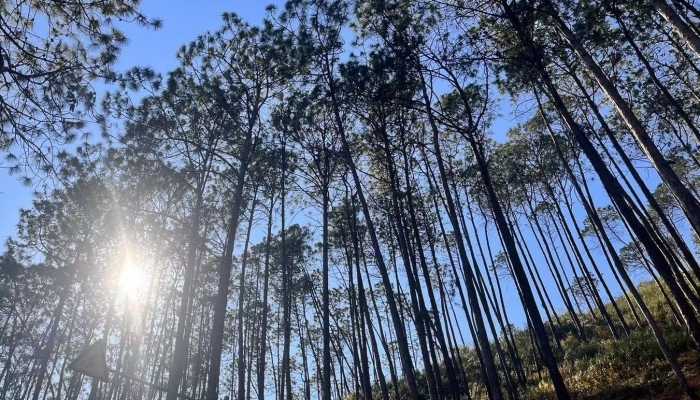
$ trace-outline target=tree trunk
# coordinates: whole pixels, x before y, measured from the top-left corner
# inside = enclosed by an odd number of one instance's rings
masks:
[[[693,309],[684,296],[673,275],[670,265],[652,237],[639,220],[628,202],[627,196],[617,180],[608,169],[600,155],[581,128],[576,122],[560,96],[540,58],[535,56],[532,60],[532,66],[538,73],[542,84],[546,89],[557,110],[593,167],[611,198],[619,209],[621,214],[644,247],[661,275],[669,286],[677,301],[696,346],[700,345],[700,327]],[[507,17],[513,25],[523,46],[525,46],[531,54],[538,54],[535,45],[529,38],[507,2],[501,1]]]
[[[498,229],[501,235],[513,270],[514,276],[521,290],[523,304],[529,316],[544,364],[547,368],[557,396],[561,400],[569,399],[568,391],[562,377],[555,357],[550,345],[546,331],[533,295],[531,287],[519,256],[515,240],[509,228],[508,223],[493,185],[485,158],[479,145],[472,136],[472,132],[462,132],[462,134],[469,143],[474,154],[482,181],[485,187],[490,206]],[[463,103],[467,110],[471,109],[471,104],[463,91],[457,88]],[[466,117],[471,120],[470,111]],[[470,129],[474,126],[470,122]]]
[[[677,13],[672,6],[668,4],[666,0],[651,0],[652,4],[661,15],[688,44],[693,49],[697,56],[700,56],[700,38],[692,29]]]
[[[66,303],[68,295],[67,289],[60,289],[61,291],[59,301],[53,312],[53,317],[46,340],[46,343],[43,349],[38,349],[39,355],[39,363],[36,381],[32,397],[32,400],[39,400],[44,381],[46,377],[46,370],[53,351],[55,342],[57,335],[59,326],[62,319],[63,309]]]
[[[329,196],[327,180],[328,168],[328,155],[324,148],[324,165],[322,191],[322,236],[322,321],[323,351],[322,386],[321,387],[323,400],[331,400],[331,363],[330,340],[330,317],[329,294],[329,265],[328,242],[328,218]]]
[[[550,2],[547,0],[552,16],[561,35],[578,56],[606,94],[632,133],[642,149],[653,164],[659,174],[676,198],[696,233],[700,234],[700,203],[680,179],[653,141],[644,127],[625,100],[621,96],[617,89],[590,54],[586,51],[570,29],[556,12]],[[654,0],[654,2],[666,4],[664,0]]]
[[[246,294],[245,293],[245,277],[248,258],[248,249],[250,241],[250,237],[255,211],[257,204],[257,185],[253,192],[252,202],[241,263],[241,269],[239,278],[238,309],[237,315],[238,339],[237,363],[238,367],[237,386],[237,396],[238,400],[245,400],[246,356],[244,328],[244,311]]]
[[[199,234],[201,215],[201,211],[203,200],[203,184],[199,184],[196,190],[196,199],[191,221],[190,231],[186,259],[186,268],[183,286],[183,292],[178,313],[178,320],[175,335],[175,346],[170,365],[166,396],[166,400],[177,400],[180,385],[186,365],[185,359],[189,342],[189,338],[185,336],[185,327],[193,294],[195,269],[196,252],[199,247]]]
[[[375,258],[385,290],[392,321],[396,331],[400,357],[407,386],[409,390],[409,394],[412,399],[417,399],[421,398],[417,385],[412,358],[409,350],[407,337],[403,322],[399,314],[394,296],[393,289],[384,260],[370,211],[362,189],[362,185],[351,152],[340,113],[339,105],[336,96],[334,79],[328,60],[326,60],[325,71],[328,82],[328,88],[331,101],[335,125],[342,142],[342,153],[346,163],[352,175],[357,195],[361,205]]]
[[[485,371],[487,389],[491,400],[501,400],[503,397],[499,381],[497,370],[485,327],[483,316],[478,304],[479,300],[475,286],[475,281],[467,255],[454,202],[447,177],[447,173],[442,156],[439,138],[439,131],[434,118],[425,80],[421,72],[421,92],[432,135],[432,142],[445,196],[448,214],[453,230],[458,251],[465,274],[465,283],[475,324],[476,338],[481,350],[483,367]]]
[[[258,396],[258,400],[265,400],[265,379],[266,359],[268,320],[268,306],[270,255],[270,244],[272,228],[272,219],[274,207],[274,193],[270,195],[270,201],[268,213],[267,232],[265,243],[265,248],[263,280],[263,288],[262,311],[260,331],[260,338],[258,344],[257,386]]]
[[[218,400],[218,395],[221,358],[223,347],[224,326],[227,306],[233,256],[234,244],[239,223],[239,219],[243,205],[243,192],[247,175],[247,171],[251,157],[253,144],[252,128],[247,135],[241,151],[241,161],[238,172],[233,198],[229,205],[230,215],[227,224],[227,229],[224,252],[218,267],[218,282],[216,299],[214,305],[214,313],[210,338],[209,367],[206,400]]]

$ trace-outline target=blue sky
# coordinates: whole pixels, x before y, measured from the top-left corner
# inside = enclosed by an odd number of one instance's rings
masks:
[[[208,30],[213,30],[220,26],[221,16],[223,12],[234,12],[250,23],[259,23],[265,15],[266,5],[272,3],[281,4],[281,0],[269,1],[247,0],[230,1],[218,0],[197,1],[181,0],[143,0],[142,9],[146,15],[163,20],[162,29],[154,30],[134,25],[127,25],[123,29],[130,41],[123,50],[117,64],[118,69],[127,69],[133,66],[148,66],[161,73],[166,73],[177,65],[176,52],[182,46]],[[15,233],[19,210],[31,206],[34,188],[23,185],[16,176],[9,176],[4,164],[0,160],[0,209],[2,213],[0,220],[0,242],[4,245],[5,241]],[[96,138],[99,134],[95,128],[93,133]]]

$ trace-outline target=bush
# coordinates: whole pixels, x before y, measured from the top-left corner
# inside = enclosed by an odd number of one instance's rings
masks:
[[[653,335],[647,327],[633,330],[629,337],[615,340],[610,337],[610,333],[600,326],[595,326],[588,320],[586,335],[589,340],[580,340],[573,334],[568,334],[561,342],[563,352],[560,367],[568,388],[574,397],[591,399],[596,398],[627,398],[634,393],[662,392],[674,386],[671,371]],[[674,324],[668,306],[657,286],[645,284],[640,289],[652,312],[664,331],[664,336],[672,352],[680,355],[694,349],[686,331]],[[526,396],[531,399],[543,399],[554,398],[553,388],[546,377],[542,382],[534,378]]]

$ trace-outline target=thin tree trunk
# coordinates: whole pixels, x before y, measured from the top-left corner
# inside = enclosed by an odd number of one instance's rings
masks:
[[[272,220],[274,208],[274,192],[270,196],[270,200],[268,212],[267,233],[265,241],[265,248],[263,280],[263,297],[261,306],[262,310],[260,333],[260,338],[258,344],[257,386],[258,396],[258,400],[265,400],[265,381],[266,359],[268,321],[268,305],[270,262],[270,243],[272,232]]]
[[[192,300],[194,287],[195,263],[197,249],[199,248],[199,232],[203,199],[204,181],[198,185],[196,192],[196,198],[190,228],[187,253],[186,257],[185,274],[183,285],[183,292],[180,302],[177,327],[175,334],[175,346],[170,365],[170,370],[168,378],[166,400],[177,400],[179,388],[186,365],[185,361],[189,340],[184,334],[187,316]]]
[[[562,377],[555,357],[550,345],[546,331],[538,309],[524,268],[519,256],[515,240],[509,228],[508,223],[493,185],[487,163],[481,149],[472,136],[471,131],[462,134],[469,142],[475,157],[482,181],[485,187],[490,206],[498,229],[502,237],[513,270],[514,276],[520,287],[524,306],[528,313],[541,354],[542,360],[547,368],[557,396],[560,400],[569,399],[568,391]],[[467,110],[471,110],[469,101],[464,92],[458,88],[463,103]],[[467,118],[471,120],[471,115],[468,111]]]
[[[418,390],[414,369],[403,322],[400,317],[394,296],[392,286],[383,257],[371,214],[363,192],[360,178],[354,161],[353,161],[340,112],[338,101],[336,97],[335,82],[329,62],[325,60],[326,75],[328,82],[328,86],[336,128],[341,139],[343,156],[352,176],[357,194],[362,208],[376,261],[386,293],[387,300],[393,324],[397,333],[397,339],[404,376],[409,390],[409,394],[412,399],[419,399],[421,396]]]
[[[239,279],[238,319],[237,326],[238,324],[238,358],[237,363],[238,367],[237,386],[237,396],[238,400],[245,400],[246,356],[244,328],[244,311],[246,294],[245,293],[245,277],[248,258],[248,249],[250,241],[250,236],[257,204],[257,193],[258,189],[256,185],[253,191],[252,204],[250,209],[250,213],[241,263],[241,267]]]
[[[227,228],[224,252],[218,267],[218,282],[216,300],[214,304],[214,312],[212,328],[210,336],[209,368],[206,400],[217,400],[218,396],[221,360],[223,345],[224,328],[230,281],[234,246],[239,223],[239,219],[243,206],[243,193],[246,180],[248,167],[251,159],[253,143],[252,128],[249,129],[240,153],[240,163],[233,198],[229,205],[230,216],[227,222]]]

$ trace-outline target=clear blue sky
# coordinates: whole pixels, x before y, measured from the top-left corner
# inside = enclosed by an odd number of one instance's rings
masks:
[[[265,9],[268,4],[282,4],[281,0],[235,0],[231,1],[217,0],[198,1],[184,0],[143,0],[142,9],[146,15],[163,20],[163,27],[157,31],[133,25],[126,26],[123,30],[129,39],[127,46],[123,49],[117,65],[117,69],[127,69],[133,66],[148,66],[161,73],[166,73],[177,65],[176,53],[180,46],[187,43],[206,31],[215,29],[220,26],[221,16],[223,12],[233,12],[239,14],[243,19],[252,23],[259,23],[265,15]],[[15,233],[19,210],[31,206],[34,188],[25,186],[14,176],[8,176],[7,168],[0,168],[0,242],[3,246],[7,239]],[[6,166],[1,160],[0,167]],[[95,128],[95,138],[99,134]]]

